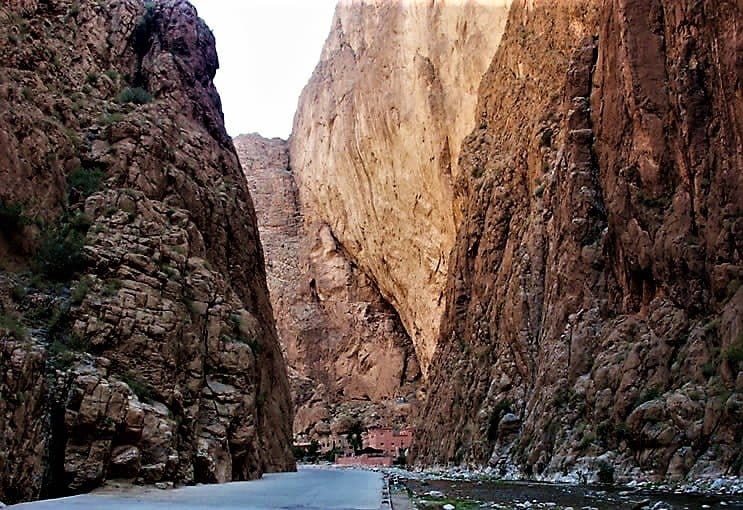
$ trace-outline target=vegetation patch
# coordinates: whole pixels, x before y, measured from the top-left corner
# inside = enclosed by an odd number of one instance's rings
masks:
[[[0,230],[7,234],[16,232],[24,225],[29,222],[23,213],[23,208],[22,204],[6,202],[0,199]]]
[[[87,264],[83,251],[85,243],[85,237],[84,233],[74,228],[69,224],[63,224],[52,229],[45,234],[34,261],[34,267],[41,273],[50,279],[56,281],[68,281],[85,268]]]
[[[732,364],[740,364],[743,360],[743,332],[738,337],[735,342],[726,348],[723,352],[723,358],[728,362]]]
[[[71,367],[75,361],[77,357],[74,351],[73,351],[63,343],[59,341],[55,341],[48,347],[49,358],[50,364],[55,368],[61,370],[65,370]]]
[[[0,315],[0,329],[9,331],[16,340],[24,340],[28,338],[28,331],[21,321],[19,317],[7,312],[2,312]]]
[[[103,287],[102,291],[103,295],[108,297],[112,297],[117,295],[119,290],[122,288],[123,284],[121,280],[115,279],[111,279],[106,282]]]
[[[147,383],[143,381],[134,374],[129,372],[119,377],[123,382],[127,384],[134,394],[143,402],[150,403],[155,400],[155,393],[152,387]]]
[[[120,113],[117,112],[103,115],[100,119],[100,123],[105,126],[109,126],[120,122],[124,119],[124,115]]]
[[[71,293],[70,300],[71,304],[76,305],[80,305],[84,300],[87,296],[90,290],[92,284],[92,280],[88,277],[83,277],[74,288]]]
[[[580,450],[584,450],[590,446],[597,438],[596,434],[592,431],[588,431],[584,434],[579,446]]]
[[[126,104],[131,104],[142,105],[147,104],[153,101],[153,96],[146,90],[140,87],[130,88],[125,89],[118,95],[117,100],[119,103]]]
[[[80,167],[69,175],[67,180],[70,190],[76,193],[80,198],[85,198],[100,190],[105,174],[101,169]]]
[[[704,377],[709,378],[713,376],[717,373],[717,368],[715,363],[711,361],[706,363],[702,366],[702,373]]]
[[[110,69],[104,72],[104,73],[107,77],[113,81],[117,81],[120,77],[120,73],[116,70],[114,69]]]

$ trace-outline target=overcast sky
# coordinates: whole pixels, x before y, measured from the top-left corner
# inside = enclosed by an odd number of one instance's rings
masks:
[[[228,133],[233,136],[244,133],[257,132],[266,137],[288,138],[300,93],[318,62],[322,47],[330,30],[336,0],[190,0],[215,34],[220,63],[215,81],[221,96]]]

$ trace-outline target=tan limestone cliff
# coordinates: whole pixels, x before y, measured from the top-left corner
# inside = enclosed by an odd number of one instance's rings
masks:
[[[219,98],[212,81],[218,65],[213,36],[188,2],[178,0],[142,1],[17,0],[0,6],[0,156],[0,340],[0,499],[10,502],[87,491],[114,477],[141,483],[204,483],[256,478],[266,471],[293,469],[291,442],[292,409],[284,362],[277,339],[254,211],[233,144],[225,132]]]
[[[382,298],[373,282],[351,262],[330,231],[312,209],[302,206],[298,199],[294,173],[290,167],[288,143],[279,139],[268,140],[256,135],[241,135],[234,140],[256,207],[261,238],[265,253],[269,289],[279,335],[289,366],[296,412],[294,432],[319,440],[331,433],[346,433],[343,423],[361,422],[364,426],[409,424],[416,408],[416,392],[420,371],[412,344],[392,307]]]
[[[510,0],[406,2],[382,1],[340,2],[320,62],[301,97],[291,140],[291,159],[301,202],[315,213],[360,271],[368,275],[399,315],[408,334],[412,339],[424,374],[433,355],[445,302],[444,290],[455,233],[453,183],[459,173],[458,158],[461,142],[474,126],[477,89],[503,33]]]

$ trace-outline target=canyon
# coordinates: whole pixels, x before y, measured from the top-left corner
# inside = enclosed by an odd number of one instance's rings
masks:
[[[418,466],[486,466],[499,477],[570,482],[683,481],[743,476],[743,109],[742,6],[738,0],[528,0],[340,1],[316,69],[301,95],[289,140],[227,135],[213,79],[218,65],[213,35],[185,0],[93,2],[14,0],[0,7],[0,180],[0,432],[0,500],[9,502],[87,491],[112,478],[165,485],[249,479],[294,468],[291,441],[339,439],[359,427],[416,427],[408,461]]]
[[[320,62],[302,95],[289,144],[289,165],[299,204],[324,226],[353,266],[370,279],[399,316],[421,364],[423,398],[413,456],[417,464],[490,466],[501,476],[571,481],[652,479],[679,480],[741,474],[743,326],[741,322],[741,131],[740,60],[720,47],[740,49],[741,5],[734,3],[609,0],[520,0],[512,2],[341,3]]]

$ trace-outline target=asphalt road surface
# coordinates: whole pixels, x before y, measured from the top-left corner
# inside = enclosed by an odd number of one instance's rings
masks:
[[[102,493],[9,506],[14,510],[58,510],[62,509],[83,510],[162,510],[166,509],[201,510],[239,509],[244,510],[376,510],[380,509],[383,481],[380,473],[360,470],[302,468],[296,473],[269,474],[256,481],[182,488],[173,490],[140,490],[124,491],[120,494]]]

